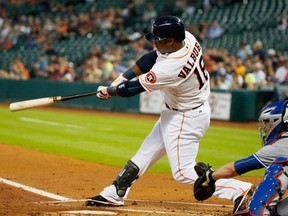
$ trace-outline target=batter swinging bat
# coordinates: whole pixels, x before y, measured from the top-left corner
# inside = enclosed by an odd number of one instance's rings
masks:
[[[45,106],[57,103],[64,101],[70,100],[83,97],[95,95],[97,94],[97,90],[96,92],[91,92],[78,94],[67,96],[58,96],[41,98],[16,102],[10,104],[9,108],[11,112],[18,111],[28,109],[36,107]]]

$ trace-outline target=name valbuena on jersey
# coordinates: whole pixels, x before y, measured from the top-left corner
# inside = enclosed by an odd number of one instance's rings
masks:
[[[186,37],[184,41],[184,46],[179,51],[168,54],[162,54],[157,51],[158,56],[154,65],[148,73],[139,76],[139,80],[141,84],[146,91],[151,91],[160,90],[164,98],[165,103],[170,107],[180,110],[184,110],[191,109],[200,105],[206,101],[210,92],[209,75],[205,67],[202,55],[202,48],[194,36],[190,33],[186,31]]]

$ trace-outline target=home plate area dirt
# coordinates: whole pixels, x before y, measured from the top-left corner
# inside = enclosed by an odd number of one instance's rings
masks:
[[[39,215],[51,216],[58,215],[64,216],[79,215],[123,215],[128,216],[141,215],[187,215],[192,216],[231,215],[233,207],[232,203],[228,200],[213,197],[202,203],[196,201],[192,195],[192,187],[188,185],[184,185],[177,182],[173,179],[171,174],[157,174],[148,172],[137,181],[133,186],[125,205],[120,207],[85,207],[85,198],[97,195],[105,187],[112,182],[119,172],[121,167],[115,167],[58,156],[48,154],[1,143],[0,148],[0,215],[7,215],[11,216],[24,215],[30,215],[34,216]],[[258,185],[261,178],[241,177],[237,179],[246,180]],[[10,185],[5,181],[18,183],[28,188],[19,187]],[[64,199],[51,198],[47,194],[61,197]],[[37,189],[43,191],[43,194],[37,192],[36,194]],[[31,189],[31,193],[27,188]],[[62,109],[59,111],[66,111]]]

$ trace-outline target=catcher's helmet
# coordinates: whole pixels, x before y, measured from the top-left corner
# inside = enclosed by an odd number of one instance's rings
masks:
[[[184,25],[181,21],[180,18],[173,16],[164,16],[157,18],[154,22],[152,26],[152,31],[146,34],[145,37],[148,41],[153,42],[154,42],[168,38],[173,38],[180,42],[182,42],[185,38],[185,30]]]
[[[279,101],[266,105],[261,111],[260,116],[258,120],[259,120],[260,124],[259,130],[263,145],[267,145],[274,141],[282,131],[288,131],[287,124],[288,120],[288,116],[286,112],[287,110],[287,105],[288,101]]]

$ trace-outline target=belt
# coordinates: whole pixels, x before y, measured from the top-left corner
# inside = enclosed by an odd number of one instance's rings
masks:
[[[182,110],[178,110],[180,109],[173,108],[167,105],[169,104],[165,103],[166,108],[170,110],[179,111],[183,111],[194,110],[202,106],[204,104],[202,103],[199,105],[190,109]]]

